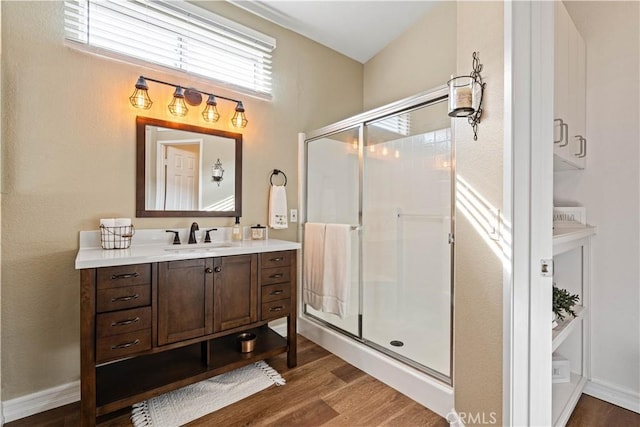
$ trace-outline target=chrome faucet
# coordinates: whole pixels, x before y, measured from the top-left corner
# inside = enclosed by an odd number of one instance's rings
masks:
[[[198,226],[197,222],[193,222],[191,226],[190,231],[188,243],[190,244],[194,244],[197,243],[195,232],[199,230],[199,226]]]

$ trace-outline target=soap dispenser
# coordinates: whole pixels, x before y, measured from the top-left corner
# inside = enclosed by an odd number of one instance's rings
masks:
[[[235,223],[232,228],[232,234],[231,236],[233,241],[241,241],[242,239],[242,229],[241,229],[239,217],[235,217]]]

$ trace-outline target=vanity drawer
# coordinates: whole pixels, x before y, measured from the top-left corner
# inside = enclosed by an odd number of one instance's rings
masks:
[[[261,253],[261,268],[269,268],[283,266],[289,266],[291,261],[290,258],[290,253],[286,251],[280,251],[276,252]]]
[[[149,284],[151,277],[151,264],[138,264],[136,265],[121,266],[98,268],[97,271],[97,289],[102,289]]]
[[[151,349],[151,329],[146,329],[128,333],[116,335],[110,337],[98,338],[96,342],[96,361],[99,362],[110,360]]]
[[[290,313],[290,299],[285,299],[262,304],[262,312],[261,316],[262,320],[266,320],[273,319],[285,316]]]
[[[112,336],[131,332],[151,328],[151,307],[144,307],[135,309],[123,310],[109,313],[97,314],[96,319],[97,337],[100,338]]]
[[[261,299],[262,303],[266,303],[283,299],[290,299],[290,284],[291,283],[287,282],[283,283],[265,286],[261,287]]]
[[[98,290],[96,300],[96,312],[105,312],[145,306],[150,305],[150,285],[140,285],[138,286],[121,287],[109,289]]]
[[[277,283],[288,282],[290,281],[290,270],[288,266],[282,266],[284,267],[267,268],[261,269],[261,285],[263,286]]]

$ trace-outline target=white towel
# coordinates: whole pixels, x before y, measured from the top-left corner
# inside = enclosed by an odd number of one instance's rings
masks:
[[[131,223],[131,218],[115,218],[114,221],[114,225],[117,227],[131,226],[132,222]]]
[[[322,310],[322,297],[324,254],[325,224],[319,223],[305,223],[303,251],[303,301],[315,309]]]
[[[101,230],[101,235],[102,247],[105,249],[115,249],[115,243],[112,232],[113,232],[113,227],[115,227],[115,218],[107,218],[105,219],[100,219],[100,227],[109,227]]]
[[[281,186],[271,185],[269,199],[269,226],[274,229],[284,229],[288,228],[287,217],[287,199],[285,186]]]
[[[351,240],[350,235],[351,227],[347,224],[328,224],[306,223],[305,228],[305,235],[303,293],[303,300],[313,308],[324,312],[336,314],[342,318],[346,317],[350,293],[351,267]]]

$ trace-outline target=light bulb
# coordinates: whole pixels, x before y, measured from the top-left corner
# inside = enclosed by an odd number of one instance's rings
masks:
[[[385,156],[388,154],[388,150],[387,147],[384,147],[382,150],[382,155]]]
[[[395,150],[395,158],[399,158],[400,157],[400,153],[399,150]]]

